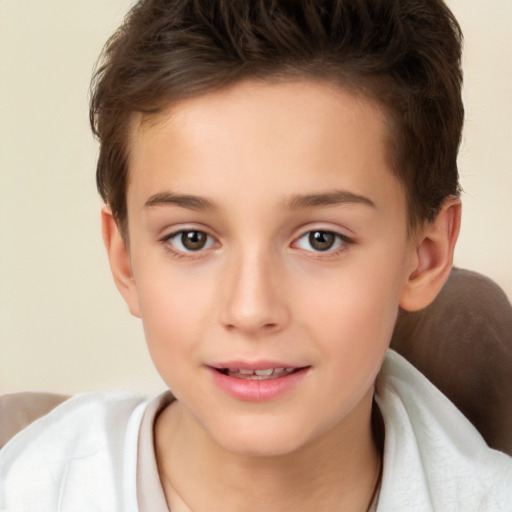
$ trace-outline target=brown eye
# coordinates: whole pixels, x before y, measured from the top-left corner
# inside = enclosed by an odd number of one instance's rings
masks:
[[[309,233],[309,243],[312,248],[317,251],[326,251],[332,248],[336,241],[336,235],[333,233],[325,231],[313,231]]]
[[[162,239],[163,243],[171,245],[175,251],[182,253],[187,253],[198,252],[213,247],[215,244],[213,237],[202,231],[198,230],[181,230]]]
[[[343,234],[325,230],[313,230],[305,233],[299,238],[293,242],[293,246],[306,251],[314,253],[321,253],[321,252],[333,254],[348,248],[353,243],[352,239]]]
[[[181,242],[183,246],[186,250],[193,251],[197,251],[204,248],[208,240],[208,236],[204,232],[198,231],[185,231],[181,233]]]

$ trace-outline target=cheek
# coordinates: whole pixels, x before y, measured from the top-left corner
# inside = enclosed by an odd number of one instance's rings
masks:
[[[390,341],[398,312],[399,302],[403,281],[403,263],[398,259],[393,259],[393,254],[375,251],[372,255],[364,260],[358,260],[356,264],[348,264],[328,278],[310,284],[309,291],[303,290],[300,294],[304,301],[302,307],[303,311],[309,311],[308,315],[311,320],[310,327],[318,330],[317,339],[323,340],[322,332],[329,336],[331,349],[339,352],[351,361],[356,357],[363,361],[375,350],[380,354],[385,352]]]
[[[332,411],[326,410],[325,414],[334,414],[337,420],[354,407],[372,387],[388,348],[397,314],[396,297],[392,295],[383,283],[369,280],[362,282],[355,273],[351,278],[347,279],[336,288],[331,289],[326,296],[330,296],[330,300],[318,301],[315,306],[310,327],[314,332],[323,360],[322,366],[328,370],[322,373],[325,387],[332,395],[336,397],[340,407],[333,407]]]
[[[181,361],[185,355],[187,360],[193,360],[194,352],[204,336],[204,331],[209,323],[209,293],[205,288],[185,277],[158,272],[156,276],[146,274],[139,277],[137,285],[141,315],[147,344],[151,356],[162,377],[166,380],[165,373],[170,370],[165,366],[172,364],[178,356]]]

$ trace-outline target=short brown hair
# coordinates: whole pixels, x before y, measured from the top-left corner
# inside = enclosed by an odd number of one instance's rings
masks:
[[[127,15],[123,24],[106,44],[92,83],[90,118],[93,131],[101,143],[97,167],[97,187],[104,201],[110,205],[123,234],[127,234],[126,192],[128,180],[128,129],[133,112],[151,114],[176,101],[210,92],[241,80],[325,79],[377,100],[387,114],[389,155],[392,169],[404,187],[408,203],[410,227],[432,219],[446,197],[459,194],[457,156],[463,121],[461,55],[462,34],[457,21],[442,0],[140,0]]]

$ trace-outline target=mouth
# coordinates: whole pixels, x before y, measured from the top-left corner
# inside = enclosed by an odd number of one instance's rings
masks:
[[[272,368],[252,370],[253,369],[229,368],[214,368],[219,372],[224,375],[234,378],[250,380],[271,380],[286,377],[302,369],[299,367],[289,367],[285,368]]]
[[[213,377],[213,382],[222,390],[238,400],[256,402],[261,402],[276,399],[290,393],[303,382],[312,366],[289,366],[282,362],[263,362],[257,363],[235,362],[216,364],[209,367]]]

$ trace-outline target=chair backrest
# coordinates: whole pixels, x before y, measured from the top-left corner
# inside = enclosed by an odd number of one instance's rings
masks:
[[[447,282],[439,295],[431,305],[419,312],[400,312],[390,346],[405,357],[428,378],[455,404],[480,432],[490,447],[512,454],[512,307],[504,292],[491,280],[477,273],[460,269],[453,269]]]

